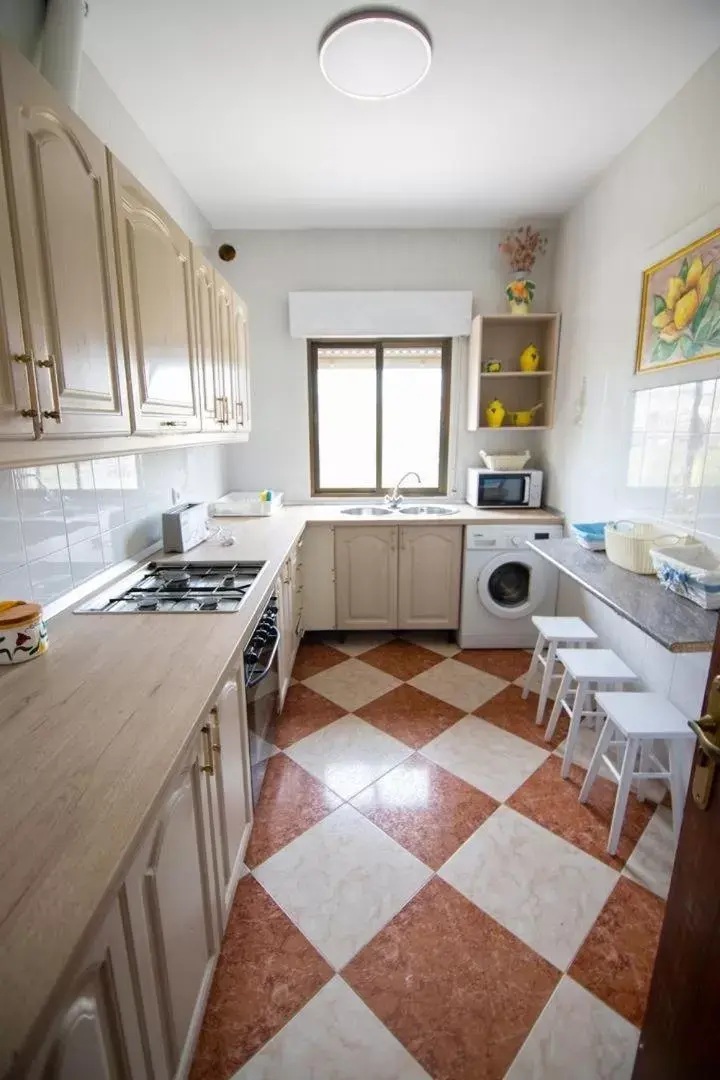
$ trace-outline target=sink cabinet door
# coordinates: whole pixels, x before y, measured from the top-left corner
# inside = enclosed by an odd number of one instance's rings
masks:
[[[196,431],[200,429],[200,409],[197,392],[192,268],[190,241],[167,213],[117,159],[112,158],[113,203],[118,239],[122,306],[132,397],[134,430],[146,434]]]
[[[210,714],[209,724],[214,764],[214,793],[213,818],[218,910],[221,932],[225,927],[235,890],[243,865],[243,859],[252,824],[252,816],[247,719],[245,708],[244,693],[240,693],[237,680],[233,678],[226,682]]]
[[[15,204],[15,257],[28,340],[25,349],[31,356],[39,400],[37,426],[48,437],[130,433],[126,378],[122,355],[108,166],[105,147],[61,100],[35,68],[10,46],[1,46],[2,88],[8,155],[5,162]]]
[[[217,918],[211,812],[213,775],[208,771],[213,757],[207,732],[200,732],[183,764],[168,787],[153,822],[126,879],[131,931],[134,939],[154,1076],[159,1080],[183,1075],[192,1055],[218,953],[220,935]]]
[[[63,1002],[57,1010],[41,1049],[25,1076],[30,1080],[149,1080],[139,1007],[123,923],[122,906],[124,898],[122,894],[114,903],[93,943],[80,963]]]
[[[463,527],[456,525],[417,526],[400,526],[398,613],[398,629],[458,628],[459,620]]]
[[[338,629],[393,629],[397,627],[398,543],[398,527],[393,525],[364,525],[355,527],[341,526],[335,527],[336,601]]]
[[[301,557],[302,587],[302,624],[305,631],[331,630],[336,628],[335,541],[335,526],[322,524],[308,524],[303,535]]]

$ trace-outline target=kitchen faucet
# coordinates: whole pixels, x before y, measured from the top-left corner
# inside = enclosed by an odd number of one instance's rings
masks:
[[[413,471],[409,471],[402,476],[391,491],[385,495],[385,501],[387,505],[393,509],[397,509],[404,498],[400,493],[400,488],[403,482],[409,477],[414,476],[417,480],[419,484],[422,484],[421,478],[417,472]]]

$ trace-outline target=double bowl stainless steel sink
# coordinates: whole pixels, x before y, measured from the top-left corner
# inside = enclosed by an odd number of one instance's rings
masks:
[[[378,506],[357,506],[341,509],[342,514],[355,517],[384,517],[397,513],[410,516],[450,516],[459,512],[459,508],[440,505],[424,505],[417,504],[399,507],[395,510],[388,507]]]

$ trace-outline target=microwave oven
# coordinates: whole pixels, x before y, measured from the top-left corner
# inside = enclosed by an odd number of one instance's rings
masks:
[[[543,473],[539,470],[526,470],[500,471],[483,468],[468,468],[466,502],[476,508],[537,508],[541,507]]]

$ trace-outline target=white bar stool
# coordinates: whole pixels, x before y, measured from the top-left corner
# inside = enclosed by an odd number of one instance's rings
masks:
[[[688,727],[687,718],[673,705],[659,694],[647,692],[604,692],[597,695],[597,702],[607,716],[579,796],[580,803],[586,802],[601,765],[605,764],[618,783],[618,787],[607,847],[609,854],[616,854],[624,819],[632,780],[669,779],[672,805],[673,829],[676,843],[679,835],[691,763],[691,754],[688,749],[695,737]],[[668,746],[669,770],[658,760],[651,748],[652,740],[664,740]],[[609,747],[625,745],[620,771],[607,755]],[[640,754],[639,769],[634,769],[639,750]],[[639,796],[642,800],[642,782],[639,786]],[[651,763],[656,767],[653,771],[648,768]]]
[[[532,621],[539,633],[529,670],[526,675],[522,695],[523,699],[527,699],[535,674],[541,666],[544,668],[535,723],[540,726],[543,720],[552,679],[561,677],[555,673],[556,653],[558,646],[589,645],[597,640],[597,635],[582,619],[575,617],[533,616]]]
[[[570,649],[562,648],[557,650],[557,659],[563,664],[564,668],[559,690],[545,735],[547,742],[553,738],[562,709],[570,716],[570,724],[566,741],[561,774],[563,778],[568,778],[582,719],[604,717],[604,711],[598,708],[585,709],[586,700],[600,690],[623,690],[624,684],[638,682],[638,677],[611,649]]]

